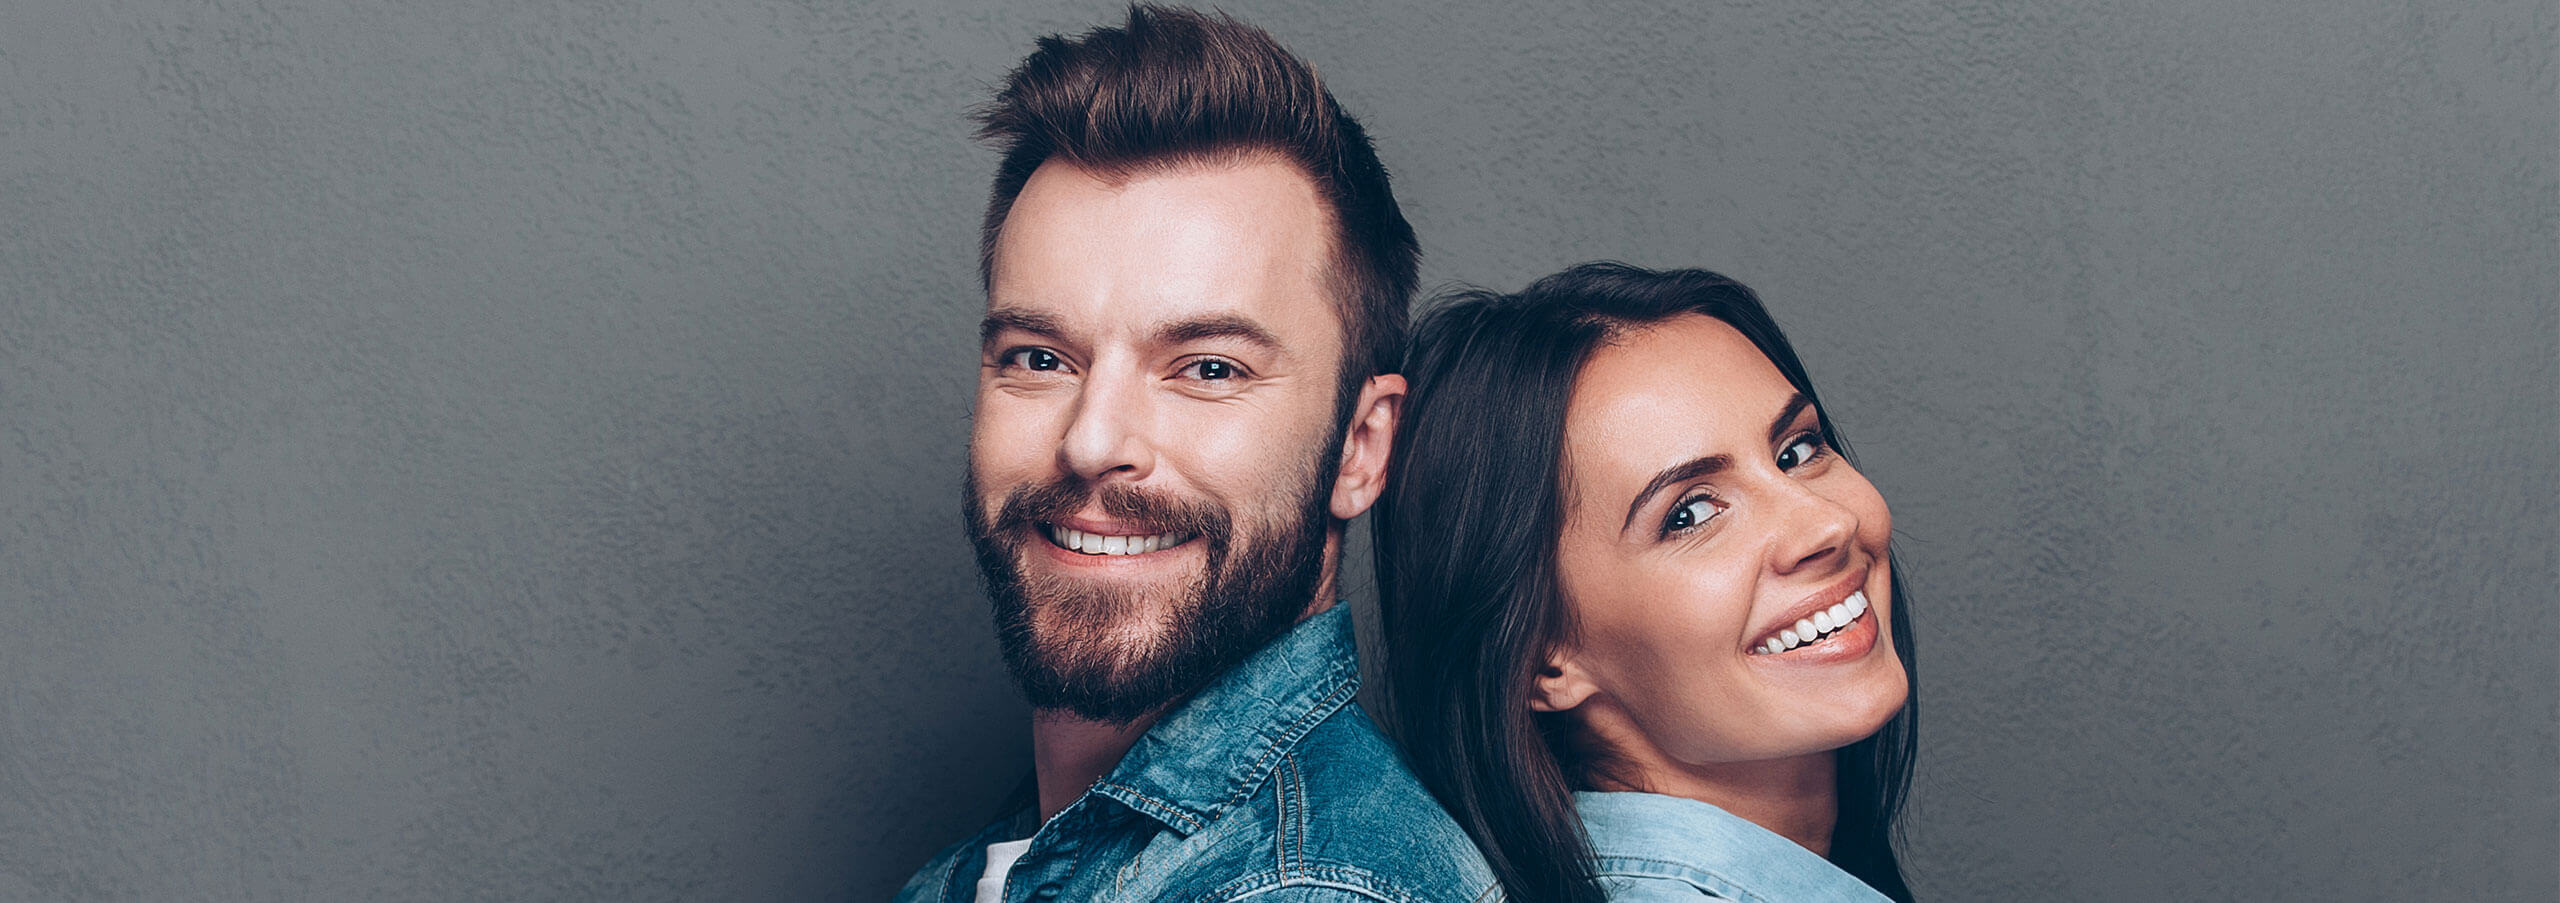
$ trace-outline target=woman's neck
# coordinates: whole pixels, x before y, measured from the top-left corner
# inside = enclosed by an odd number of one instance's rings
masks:
[[[1725,763],[1695,764],[1678,761],[1653,744],[1625,713],[1609,706],[1593,706],[1575,730],[1583,783],[1595,790],[1649,792],[1703,801],[1787,838],[1827,858],[1838,818],[1837,752],[1821,751],[1787,758]]]
[[[1698,766],[1676,763],[1647,767],[1621,761],[1612,776],[1593,775],[1595,789],[1643,791],[1703,801],[1787,838],[1819,855],[1828,856],[1838,814],[1835,753],[1827,751],[1786,759]]]

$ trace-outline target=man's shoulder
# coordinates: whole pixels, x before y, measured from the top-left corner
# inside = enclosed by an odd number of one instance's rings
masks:
[[[893,899],[894,903],[939,903],[949,898],[946,892],[952,885],[953,879],[963,864],[982,865],[981,852],[998,826],[992,825],[943,848],[913,874]]]
[[[1402,901],[1452,899],[1446,896],[1418,897],[1390,889],[1378,890],[1370,887],[1305,881],[1296,883],[1275,884],[1233,895],[1222,895],[1210,899],[1215,903],[1398,903]],[[1506,899],[1488,887],[1475,896],[1463,898],[1473,903],[1501,903]]]
[[[1282,855],[1281,872],[1303,879],[1287,885],[1312,889],[1335,885],[1374,893],[1379,900],[1466,901],[1489,898],[1494,878],[1471,840],[1412,774],[1396,750],[1356,704],[1344,706],[1306,736],[1275,768],[1267,795],[1273,801]]]
[[[1429,833],[1463,833],[1408,768],[1398,751],[1355,702],[1337,710],[1292,750],[1291,758],[1298,778],[1312,801],[1329,803],[1327,820],[1346,827],[1361,826],[1372,818],[1393,822],[1400,827]]]

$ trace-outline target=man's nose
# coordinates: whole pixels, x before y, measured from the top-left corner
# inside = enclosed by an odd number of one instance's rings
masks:
[[[1157,454],[1151,436],[1153,413],[1142,379],[1135,376],[1096,376],[1085,381],[1059,449],[1062,467],[1089,482],[1111,480],[1138,481],[1150,475]]]

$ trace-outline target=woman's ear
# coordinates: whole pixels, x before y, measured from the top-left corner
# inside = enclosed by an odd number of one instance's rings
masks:
[[[1580,667],[1572,652],[1560,650],[1549,654],[1547,662],[1536,672],[1531,689],[1529,707],[1537,712],[1559,712],[1571,710],[1581,705],[1597,692],[1598,688],[1584,669]]]

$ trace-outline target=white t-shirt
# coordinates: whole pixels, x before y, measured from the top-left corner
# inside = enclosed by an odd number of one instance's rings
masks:
[[[1011,868],[1032,843],[1027,839],[994,843],[988,846],[986,852],[986,867],[976,885],[975,903],[1001,903],[1005,884]]]

